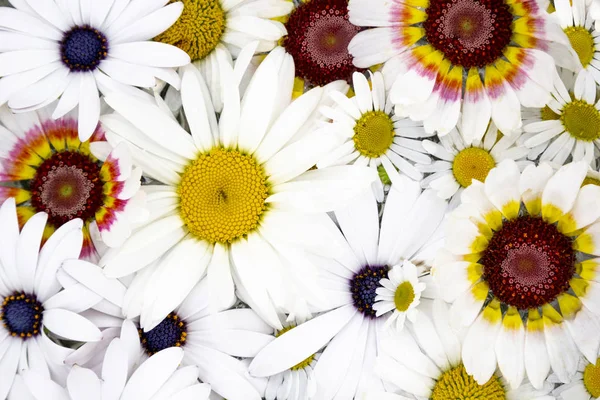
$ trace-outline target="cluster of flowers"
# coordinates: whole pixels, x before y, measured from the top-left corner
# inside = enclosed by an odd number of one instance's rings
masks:
[[[11,0],[0,11],[0,399],[17,400],[458,400],[587,400],[600,398],[600,214],[600,0],[50,0]]]

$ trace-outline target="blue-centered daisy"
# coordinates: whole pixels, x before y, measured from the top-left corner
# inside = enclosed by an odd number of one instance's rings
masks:
[[[462,351],[462,359],[467,372],[481,384],[487,382],[498,367],[512,388],[517,388],[526,376],[535,388],[541,389],[551,367],[561,382],[569,382],[575,374],[580,352],[589,360],[595,362],[600,344],[596,321],[600,313],[600,284],[598,280],[598,260],[600,237],[600,187],[588,184],[582,187],[589,166],[584,162],[566,164],[555,172],[549,164],[530,165],[521,173],[515,161],[505,160],[489,173],[484,183],[475,181],[463,191],[460,206],[449,215],[445,247],[438,254],[432,272],[443,299],[452,303],[450,318],[459,327],[468,327]]]
[[[432,191],[422,191],[418,183],[402,175],[392,186],[385,203],[381,225],[379,219],[378,205],[372,191],[368,190],[344,208],[334,211],[340,232],[328,245],[346,249],[332,261],[322,258],[317,260],[321,272],[320,281],[330,301],[331,308],[318,316],[284,333],[259,352],[250,365],[250,374],[259,377],[272,376],[301,363],[324,348],[314,368],[317,389],[314,398],[324,400],[361,398],[362,394],[371,390],[383,391],[383,384],[373,371],[375,357],[382,352],[380,344],[384,337],[397,335],[396,329],[386,329],[385,324],[393,314],[393,309],[403,312],[409,310],[417,298],[416,293],[421,293],[419,301],[423,303],[435,294],[409,279],[407,284],[392,285],[398,276],[397,272],[390,274],[392,267],[409,260],[415,264],[431,261],[443,241],[440,225],[448,205]],[[433,321],[421,312],[410,324],[423,346],[429,346],[428,336],[423,334]],[[394,308],[387,307],[377,300],[389,299],[389,294],[378,289],[385,287],[394,291]],[[331,222],[331,229],[339,229]]]
[[[187,54],[174,46],[147,41],[172,26],[182,12],[184,3],[176,2],[165,6],[166,1],[160,0],[139,1],[125,0],[105,0],[99,3],[86,0],[65,1],[61,0],[33,1],[10,0],[14,8],[0,7],[0,105],[7,103],[14,112],[26,112],[40,108],[60,98],[52,115],[54,119],[61,117],[78,106],[78,128],[80,140],[85,141],[90,137],[96,128],[100,114],[100,104],[99,91],[104,94],[115,92],[144,95],[134,87],[148,88],[155,86],[157,77],[178,87],[181,80],[173,68],[187,64],[191,61]]]
[[[531,149],[528,158],[535,159],[539,156],[541,161],[548,161],[561,165],[571,156],[573,161],[583,160],[589,164],[594,162],[598,153],[597,149],[600,145],[600,99],[597,95],[597,83],[584,74],[574,75],[567,71],[561,71],[561,75],[556,75],[551,99],[546,106],[540,109],[528,109],[524,114],[524,134],[519,138],[519,142]]]
[[[118,250],[108,253],[101,262],[107,275],[115,277],[126,276],[156,262],[158,267],[151,278],[155,283],[154,290],[143,299],[142,326],[146,328],[159,322],[180,304],[197,282],[206,275],[213,305],[217,309],[226,309],[235,302],[235,285],[245,291],[248,304],[273,327],[281,329],[276,310],[295,305],[297,294],[315,304],[323,302],[321,293],[315,286],[316,267],[305,257],[308,250],[325,255],[335,253],[335,249],[324,247],[320,221],[328,219],[324,213],[343,203],[378,178],[375,172],[365,167],[341,166],[309,171],[323,156],[338,144],[336,139],[318,130],[300,133],[320,104],[325,89],[314,88],[290,104],[293,78],[293,60],[279,47],[268,55],[258,68],[241,100],[238,89],[239,70],[243,65],[225,68],[227,78],[224,82],[225,105],[218,121],[204,81],[196,69],[190,65],[183,70],[182,91],[183,107],[192,135],[160,108],[122,95],[107,96],[106,101],[119,113],[102,118],[110,144],[127,143],[135,162],[147,175],[162,183],[144,187],[151,216]],[[142,279],[139,273],[133,282]]]
[[[232,58],[240,58],[240,65],[248,64],[255,53],[267,52],[276,47],[277,41],[288,32],[284,25],[274,19],[288,14],[293,9],[293,2],[284,0],[265,0],[261,1],[249,0],[181,0],[183,4],[183,12],[177,21],[167,30],[154,38],[155,41],[173,45],[185,51],[205,78],[215,111],[221,112],[224,102],[222,90],[226,76],[223,68],[232,64]],[[250,43],[254,44],[247,48]]]
[[[316,165],[320,168],[335,165],[355,164],[383,170],[392,183],[397,180],[400,172],[415,180],[421,180],[422,174],[415,167],[413,163],[428,164],[432,161],[421,144],[420,139],[433,136],[433,133],[426,133],[421,122],[417,122],[395,115],[385,87],[383,75],[379,72],[371,74],[371,88],[364,74],[356,72],[352,75],[356,96],[349,98],[341,92],[333,92],[329,95],[335,103],[333,107],[322,107],[321,112],[332,120],[331,133],[340,137],[342,144]],[[383,201],[383,184],[379,180],[374,189],[379,201]]]

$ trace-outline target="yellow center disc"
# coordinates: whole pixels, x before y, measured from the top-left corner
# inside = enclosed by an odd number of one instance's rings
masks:
[[[353,138],[355,144],[355,148],[363,155],[370,158],[376,158],[384,154],[392,144],[394,136],[394,127],[391,118],[386,114],[380,111],[371,111],[362,115],[354,127],[355,134]]]
[[[564,30],[573,48],[577,54],[584,68],[588,66],[592,60],[595,52],[595,46],[593,37],[589,31],[583,27],[579,26],[569,27]]]
[[[552,120],[558,120],[560,119],[560,115],[556,113],[549,107],[548,106],[544,106],[541,110],[541,118],[543,121]]]
[[[313,361],[315,357],[314,354],[297,364],[290,368],[292,370],[300,370],[305,368],[310,365]],[[277,332],[276,337],[278,337],[289,331],[295,327],[293,326],[288,326]]]
[[[582,187],[586,185],[592,184],[593,185],[600,186],[600,180],[592,177],[586,177],[582,183]]]
[[[466,187],[470,186],[472,179],[476,179],[482,182],[485,180],[490,170],[494,168],[496,163],[494,159],[489,152],[483,149],[475,147],[471,147],[460,151],[455,157],[452,166],[453,174],[456,180],[462,187]]]
[[[407,311],[410,306],[415,298],[415,294],[414,289],[411,283],[407,281],[400,283],[395,292],[394,299],[395,305],[397,310],[402,312]]]
[[[266,208],[265,200],[269,193],[269,186],[263,169],[252,157],[233,150],[214,148],[210,152],[202,154],[185,169],[178,190],[180,196],[181,216],[189,231],[198,238],[213,243],[228,243],[241,238],[256,229]]]
[[[596,398],[600,397],[600,357],[596,362],[596,366],[592,364],[588,364],[584,370],[583,379],[584,385],[589,394],[593,397]]]
[[[561,118],[561,121],[567,132],[577,140],[586,141],[592,141],[600,138],[600,112],[596,109],[594,105],[588,103],[582,100],[574,100],[563,107]]]
[[[437,381],[432,391],[431,400],[506,400],[506,392],[498,377],[494,376],[484,385],[479,385],[472,376],[468,375],[463,364],[462,364],[443,373]]]
[[[166,31],[154,38],[154,40],[173,45],[187,52],[192,61],[201,60],[214,50],[219,43],[225,30],[226,24],[225,12],[221,7],[219,0],[170,0],[170,4],[176,1],[182,1],[184,5],[184,9],[178,20]]]

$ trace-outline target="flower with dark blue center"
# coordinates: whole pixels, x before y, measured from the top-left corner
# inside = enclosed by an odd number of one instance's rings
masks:
[[[376,312],[373,308],[376,296],[376,289],[381,287],[380,280],[387,277],[389,267],[385,266],[365,266],[356,273],[350,281],[350,288],[352,295],[354,306],[367,317],[376,318]]]
[[[108,43],[105,35],[96,29],[84,24],[83,26],[77,26],[65,33],[61,45],[61,58],[65,65],[72,71],[90,71],[95,69],[108,55]]]
[[[139,331],[141,342],[148,355],[152,355],[162,350],[172,347],[180,347],[186,342],[187,332],[186,325],[176,314],[171,313],[153,329],[145,333],[141,328]]]
[[[35,296],[22,293],[16,293],[5,298],[2,304],[0,317],[4,325],[13,337],[18,336],[24,338],[35,336],[39,334],[41,325],[43,308],[41,304]]]

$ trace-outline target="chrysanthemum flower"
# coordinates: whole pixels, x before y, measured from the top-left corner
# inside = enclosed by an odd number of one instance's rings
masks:
[[[596,29],[593,18],[590,11],[593,2],[584,0],[573,0],[571,1],[555,1],[554,4],[555,11],[552,15],[560,24],[577,56],[575,59],[575,69],[579,75],[584,75],[581,79],[592,82],[600,83],[600,45],[600,32]]]
[[[550,41],[557,40],[569,45],[566,37],[534,0],[410,0],[406,1],[368,0],[349,0],[350,21],[358,26],[374,27],[358,34],[349,45],[349,51],[355,57],[354,62],[358,67],[367,67],[384,62],[384,75],[391,80],[391,101],[399,107],[398,112],[425,121],[426,130],[446,134],[455,126],[461,113],[465,125],[463,135],[478,139],[482,137],[491,117],[501,131],[509,136],[521,127],[520,106],[543,106],[549,99],[555,65],[551,56],[545,52]]]
[[[399,117],[392,112],[393,105],[389,101],[382,74],[378,71],[371,78],[372,90],[364,74],[354,73],[353,77],[355,96],[349,99],[342,93],[330,93],[336,107],[321,107],[322,113],[332,120],[331,133],[339,136],[344,141],[341,145],[324,158],[316,165],[320,168],[335,165],[355,164],[368,166],[375,169],[382,166],[393,183],[399,175],[398,170],[413,179],[420,180],[422,175],[411,162],[429,164],[431,160],[424,152],[420,139],[434,135],[425,133],[422,123]],[[383,185],[379,181],[375,192],[379,201],[383,201]]]
[[[0,300],[0,371],[2,371],[0,382],[0,398],[5,399],[10,390],[17,371],[28,368],[34,369],[43,375],[60,380],[66,375],[65,367],[60,356],[64,351],[49,339],[45,329],[64,339],[79,341],[95,341],[100,339],[100,332],[94,324],[79,314],[91,300],[89,293],[77,286],[69,287],[63,290],[56,276],[56,271],[65,260],[79,257],[82,244],[81,220],[73,220],[64,225],[53,234],[40,250],[40,245],[47,218],[45,213],[37,213],[25,224],[20,232],[14,198],[8,198],[0,208]]]
[[[588,167],[584,162],[567,164],[555,173],[549,165],[529,166],[521,174],[515,161],[505,160],[489,173],[485,183],[475,181],[462,193],[462,204],[449,217],[445,248],[439,255],[432,271],[445,301],[453,302],[450,319],[468,328],[461,356],[466,369],[481,384],[488,381],[498,366],[513,389],[517,388],[526,374],[534,387],[541,388],[551,367],[562,382],[568,382],[575,373],[580,350],[589,360],[596,360],[600,337],[596,333],[595,320],[600,313],[600,287],[596,280],[598,261],[588,256],[600,254],[598,232],[600,187],[593,185],[582,186]]]
[[[90,231],[97,232],[106,245],[119,246],[130,233],[130,224],[144,218],[143,193],[139,193],[141,169],[132,169],[131,156],[124,145],[112,150],[104,138],[104,132],[99,125],[88,141],[81,142],[78,136],[78,123],[72,112],[54,121],[50,116],[50,109],[46,108],[26,114],[12,114],[5,106],[0,111],[0,140],[2,144],[0,178],[0,199],[15,197],[18,206],[17,210],[21,225],[37,212],[47,212],[48,221],[44,234],[44,241],[58,228],[72,219],[81,218],[84,222],[84,244],[81,256],[97,262],[98,256]]]
[[[573,161],[585,160],[588,164],[594,163],[596,156],[596,147],[600,147],[600,103],[597,98],[597,86],[593,79],[587,79],[587,75],[580,75],[575,79],[571,73],[564,71],[561,75],[562,79],[556,78],[551,99],[545,107],[535,110],[527,110],[525,117],[524,135],[518,140],[531,150],[529,159],[535,159],[541,154],[540,160],[553,162],[561,166],[571,154]]]
[[[215,110],[219,113],[223,107],[222,89],[225,77],[223,69],[232,63],[232,56],[241,58],[247,64],[256,52],[267,52],[273,49],[281,37],[287,33],[283,23],[272,19],[288,14],[294,6],[289,0],[266,0],[262,1],[246,0],[181,0],[184,6],[182,14],[176,22],[162,34],[156,36],[153,40],[176,46],[185,51],[206,80]],[[254,46],[248,47],[244,53],[240,50],[252,42],[256,42]]]
[[[352,24],[349,20],[348,11],[348,0],[321,0],[315,1],[297,0],[293,11],[283,19],[288,33],[281,39],[281,44],[290,55],[294,57],[296,79],[295,84],[299,86],[298,90],[301,94],[305,86],[325,85],[336,80],[350,81],[353,72],[359,70],[353,64],[351,55],[348,50],[348,45],[361,28]]]
[[[552,392],[558,400],[596,400],[600,398],[600,357],[594,363],[584,359],[581,359],[578,366],[577,371],[572,379],[569,383],[561,385]],[[549,377],[554,379],[554,376]]]
[[[183,350],[176,348],[169,348],[157,353],[140,364],[136,353],[130,352],[127,346],[127,338],[122,337],[113,339],[106,352],[100,377],[90,369],[74,366],[69,374],[65,388],[34,370],[24,371],[23,376],[29,392],[25,398],[32,398],[36,400],[87,400],[91,399],[100,400],[168,399],[173,400],[208,400],[211,391],[209,385],[197,381],[197,368],[192,366],[179,368],[184,355]]]
[[[402,175],[398,182],[392,185],[386,201],[380,228],[377,202],[371,190],[367,191],[345,208],[334,212],[341,231],[328,245],[346,248],[335,260],[320,259],[322,284],[333,308],[281,335],[259,352],[250,365],[250,373],[256,377],[272,376],[297,365],[325,347],[314,368],[317,390],[314,398],[325,400],[361,398],[361,394],[369,390],[384,390],[381,381],[373,373],[374,358],[381,352],[380,340],[395,330],[384,329],[385,321],[392,316],[391,309],[376,305],[378,295],[388,297],[380,288],[393,289],[388,283],[390,268],[408,259],[416,263],[431,260],[441,243],[439,226],[446,210],[446,203],[430,190],[422,192],[418,183]],[[425,290],[418,284],[414,287],[410,279],[409,284],[399,285],[394,293],[398,300],[394,308],[399,311],[407,311],[415,301],[417,292],[421,292],[421,302],[431,297],[433,292]],[[418,336],[433,322],[426,316],[420,314],[410,325]]]
[[[100,113],[99,91],[105,94],[112,92],[138,93],[133,87],[154,87],[157,78],[164,80],[175,86],[179,86],[179,77],[172,68],[188,64],[190,59],[184,52],[172,46],[147,41],[171,26],[182,12],[183,4],[179,2],[165,6],[164,0],[134,1],[105,0],[93,6],[91,1],[79,0],[66,2],[57,0],[28,2],[12,0],[11,4],[16,8],[0,7],[0,40],[4,44],[0,52],[0,106],[6,102],[15,112],[26,112],[46,106],[61,97],[52,114],[53,119],[59,118],[78,106],[78,130],[80,139],[84,141],[91,137],[96,128]]]
[[[475,140],[470,146],[458,129],[454,129],[447,135],[440,137],[440,144],[427,140],[422,141],[422,146],[437,160],[430,164],[417,164],[416,168],[423,173],[432,173],[421,181],[422,187],[435,189],[440,197],[451,200],[452,205],[458,204],[462,191],[471,184],[473,179],[484,182],[490,170],[504,159],[516,160],[521,170],[532,163],[524,160],[530,149],[515,144],[519,136],[515,135],[510,137],[502,135],[493,123],[490,123],[481,141]]]
[[[103,121],[109,130],[107,136],[112,143],[126,142],[133,153],[134,160],[150,176],[164,184],[146,187],[151,218],[131,236],[120,249],[104,259],[105,273],[117,277],[126,276],[153,263],[155,288],[145,297],[142,312],[143,327],[147,327],[159,322],[181,302],[197,282],[207,273],[213,305],[218,309],[228,308],[235,301],[234,282],[244,290],[249,305],[276,329],[281,327],[275,308],[295,303],[292,294],[302,287],[301,294],[315,303],[321,294],[313,284],[314,266],[306,259],[305,250],[313,246],[321,252],[334,252],[323,248],[320,221],[328,217],[321,212],[330,210],[353,196],[378,177],[371,170],[353,165],[307,171],[338,142],[318,130],[299,134],[320,103],[324,89],[315,88],[287,106],[291,99],[293,62],[290,56],[279,47],[270,53],[256,71],[241,101],[233,68],[227,69],[225,105],[218,123],[202,77],[192,66],[184,70],[182,86],[183,109],[192,132],[191,136],[159,108],[121,95],[109,96],[105,99],[120,115],[107,116]]]
[[[375,370],[382,379],[396,389],[386,393],[378,392],[370,392],[361,399],[368,400],[409,400],[410,398],[398,393],[434,400],[467,399],[506,400],[547,400],[554,385],[547,381],[538,391],[528,382],[517,388],[510,388],[509,383],[499,374],[495,374],[481,384],[467,373],[461,357],[461,341],[450,325],[447,306],[442,300],[434,300],[432,310],[433,324],[424,331],[425,337],[414,338],[407,332],[382,340],[382,350],[377,359]]]

